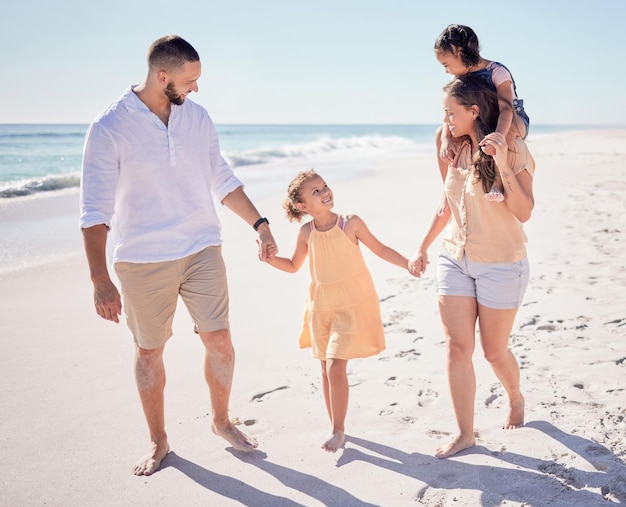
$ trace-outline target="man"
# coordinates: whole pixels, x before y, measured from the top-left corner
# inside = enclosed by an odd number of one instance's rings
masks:
[[[122,307],[120,296],[108,273],[106,247],[108,241],[111,259],[121,284],[126,318],[136,345],[136,381],[151,440],[151,449],[132,467],[135,475],[149,475],[156,471],[169,450],[164,421],[165,370],[162,356],[166,341],[171,335],[176,301],[180,295],[188,309],[206,351],[205,370],[212,406],[212,430],[239,451],[252,451],[257,445],[229,422],[228,407],[234,364],[234,354],[229,331],[226,275],[221,253],[220,225],[214,203],[221,202],[258,231],[261,258],[273,257],[278,251],[266,218],[262,218],[221,155],[215,127],[205,109],[186,98],[197,90],[202,66],[193,46],[174,34],[156,40],[148,50],[148,72],[144,83],[131,87],[90,125],[85,142],[81,186],[81,225],[94,293],[95,310],[102,318],[118,323]]]

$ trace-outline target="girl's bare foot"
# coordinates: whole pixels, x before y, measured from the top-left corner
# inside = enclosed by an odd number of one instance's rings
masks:
[[[501,192],[494,188],[489,192],[485,194],[484,195],[485,199],[491,202],[501,202],[504,200],[504,196]]]
[[[212,432],[228,441],[236,450],[244,452],[250,452],[257,448],[258,444],[256,440],[248,437],[240,431],[229,421],[225,427],[218,427],[214,422],[212,425]]]
[[[484,194],[485,199],[491,202],[502,202],[504,199],[503,191],[499,180],[493,181],[493,183],[491,188],[489,192]]]
[[[521,427],[524,425],[525,399],[520,394],[520,397],[510,402],[510,410],[508,418],[505,422],[504,429],[516,429]]]
[[[447,458],[454,455],[463,450],[476,445],[476,441],[473,435],[471,437],[467,438],[462,435],[457,435],[451,442],[445,446],[439,447],[435,452],[435,457],[442,459]]]
[[[345,440],[345,435],[343,431],[337,431],[326,441],[322,444],[322,448],[328,452],[332,452],[333,453],[337,451],[343,444]]]
[[[134,475],[141,476],[141,475],[148,476],[157,471],[166,455],[168,454],[170,449],[166,440],[164,443],[160,444],[153,442],[150,451],[133,465],[132,471]]]

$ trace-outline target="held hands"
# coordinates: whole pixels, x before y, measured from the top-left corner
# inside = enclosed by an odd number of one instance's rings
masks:
[[[427,264],[429,263],[428,256],[426,252],[418,252],[409,260],[408,267],[409,272],[414,276],[420,278],[422,274],[426,271]]]
[[[499,168],[507,164],[508,148],[505,137],[501,134],[497,132],[492,132],[486,136],[479,144],[483,152],[488,155],[493,157],[496,164]]]
[[[274,239],[268,227],[264,227],[264,230],[260,230],[259,235],[259,239],[257,239],[257,243],[259,247],[258,256],[260,261],[269,262],[278,253],[278,249]]]

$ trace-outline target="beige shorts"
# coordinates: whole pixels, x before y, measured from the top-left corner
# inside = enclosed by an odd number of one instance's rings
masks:
[[[155,349],[163,346],[172,334],[172,325],[179,294],[185,304],[198,332],[215,331],[229,328],[229,302],[226,272],[221,252],[221,246],[210,246],[199,252],[178,260],[153,263],[137,263],[119,262],[114,265],[119,279],[124,300],[124,309],[128,325],[138,346],[145,349]]]

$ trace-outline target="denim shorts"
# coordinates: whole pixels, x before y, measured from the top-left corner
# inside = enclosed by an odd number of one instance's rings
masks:
[[[521,99],[513,99],[513,106],[515,111],[524,124],[526,129],[526,132],[523,138],[526,139],[528,135],[529,131],[530,121],[528,114],[525,112],[523,103],[525,102]]]
[[[439,256],[437,270],[438,296],[466,296],[476,298],[479,304],[489,308],[500,309],[512,309],[520,307],[529,281],[529,266],[527,258],[511,263],[489,263],[469,262],[464,254],[461,262],[450,257],[443,249]]]

